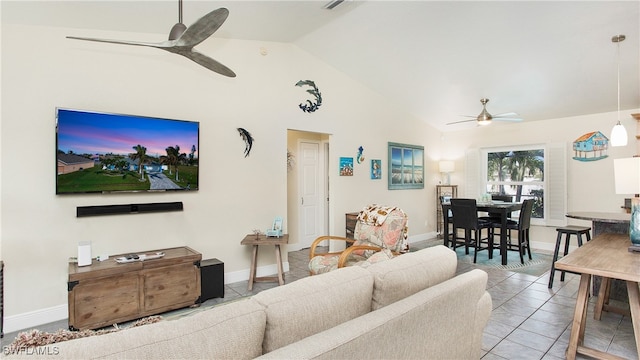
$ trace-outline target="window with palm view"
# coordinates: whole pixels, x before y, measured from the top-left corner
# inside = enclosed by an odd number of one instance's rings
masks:
[[[523,148],[519,149],[500,149],[500,151],[488,150],[485,152],[486,156],[486,192],[493,195],[509,195],[513,197],[513,201],[517,202],[521,202],[526,199],[534,199],[534,204],[532,217],[541,219],[544,218],[544,170],[545,160],[543,148]]]

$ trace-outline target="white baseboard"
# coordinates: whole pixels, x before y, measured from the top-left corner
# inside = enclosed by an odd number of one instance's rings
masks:
[[[245,281],[249,279],[250,269],[244,269],[239,271],[229,272],[225,272],[224,276],[225,278],[225,284],[236,283],[236,282]],[[257,267],[256,272],[256,277],[269,276],[277,273],[277,266],[275,263],[269,265]],[[283,268],[284,272],[289,271],[289,262],[283,262]]]
[[[437,232],[429,232],[431,233],[416,234],[418,235],[409,236],[408,240],[409,244],[413,243],[430,239],[436,238],[437,234]]]
[[[5,334],[22,330],[26,330],[37,327],[41,325],[57,321],[63,320],[68,318],[68,308],[67,304],[64,304],[56,306],[25,313],[4,317],[3,331]]]

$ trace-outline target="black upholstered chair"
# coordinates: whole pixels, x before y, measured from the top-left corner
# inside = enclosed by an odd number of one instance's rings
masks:
[[[451,200],[451,208],[453,220],[453,232],[451,241],[454,250],[460,246],[465,246],[465,254],[469,254],[469,247],[472,246],[475,248],[474,257],[474,264],[477,259],[477,253],[482,250],[488,250],[490,259],[493,258],[493,229],[492,222],[484,220],[478,218],[477,213],[477,205],[475,199],[457,199],[455,198]],[[459,237],[457,229],[464,230],[464,237]],[[487,236],[483,238],[482,233],[483,228],[487,230]]]
[[[518,221],[509,220],[507,224],[508,234],[507,250],[518,251],[519,253],[521,263],[524,264],[524,254],[527,253],[530,260],[531,260],[530,240],[529,233],[534,199],[529,199],[523,201],[523,202]],[[511,231],[517,231],[517,242],[512,241]],[[492,222],[493,228],[500,228],[501,224],[498,222]]]
[[[492,195],[491,196],[492,200],[496,201],[511,202],[513,201],[513,196],[511,195],[498,195],[494,194]]]
[[[448,224],[448,227],[451,228],[453,222],[452,213],[450,209],[448,210],[444,208],[445,198],[444,196],[440,196],[439,199],[440,204],[441,208],[441,212],[443,217],[443,227],[444,225],[445,216]],[[449,237],[451,236],[452,232],[447,229],[443,229],[443,235],[444,237],[446,233],[447,234],[445,239],[444,240],[444,245],[448,247],[449,247],[449,241],[450,243]],[[449,198],[445,201],[448,202],[450,198]]]
[[[513,196],[511,195],[500,195],[492,194],[491,197],[492,201],[513,202]],[[494,222],[500,222],[501,220],[501,214],[499,213],[492,213],[490,212],[485,216],[480,217],[480,219],[493,221]],[[507,218],[511,218],[511,213],[509,213]]]

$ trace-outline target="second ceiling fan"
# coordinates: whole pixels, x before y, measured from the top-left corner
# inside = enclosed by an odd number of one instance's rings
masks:
[[[476,116],[466,116],[474,119],[472,119],[459,121],[447,123],[447,125],[476,121],[478,125],[488,125],[494,120],[499,121],[503,121],[518,122],[523,120],[517,113],[513,112],[499,114],[495,115],[491,115],[486,109],[486,104],[490,101],[486,97],[479,100],[483,106],[482,112]]]

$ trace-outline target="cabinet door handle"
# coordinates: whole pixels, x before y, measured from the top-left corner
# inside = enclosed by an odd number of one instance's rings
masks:
[[[301,204],[304,205],[304,197],[302,197],[301,200]]]

